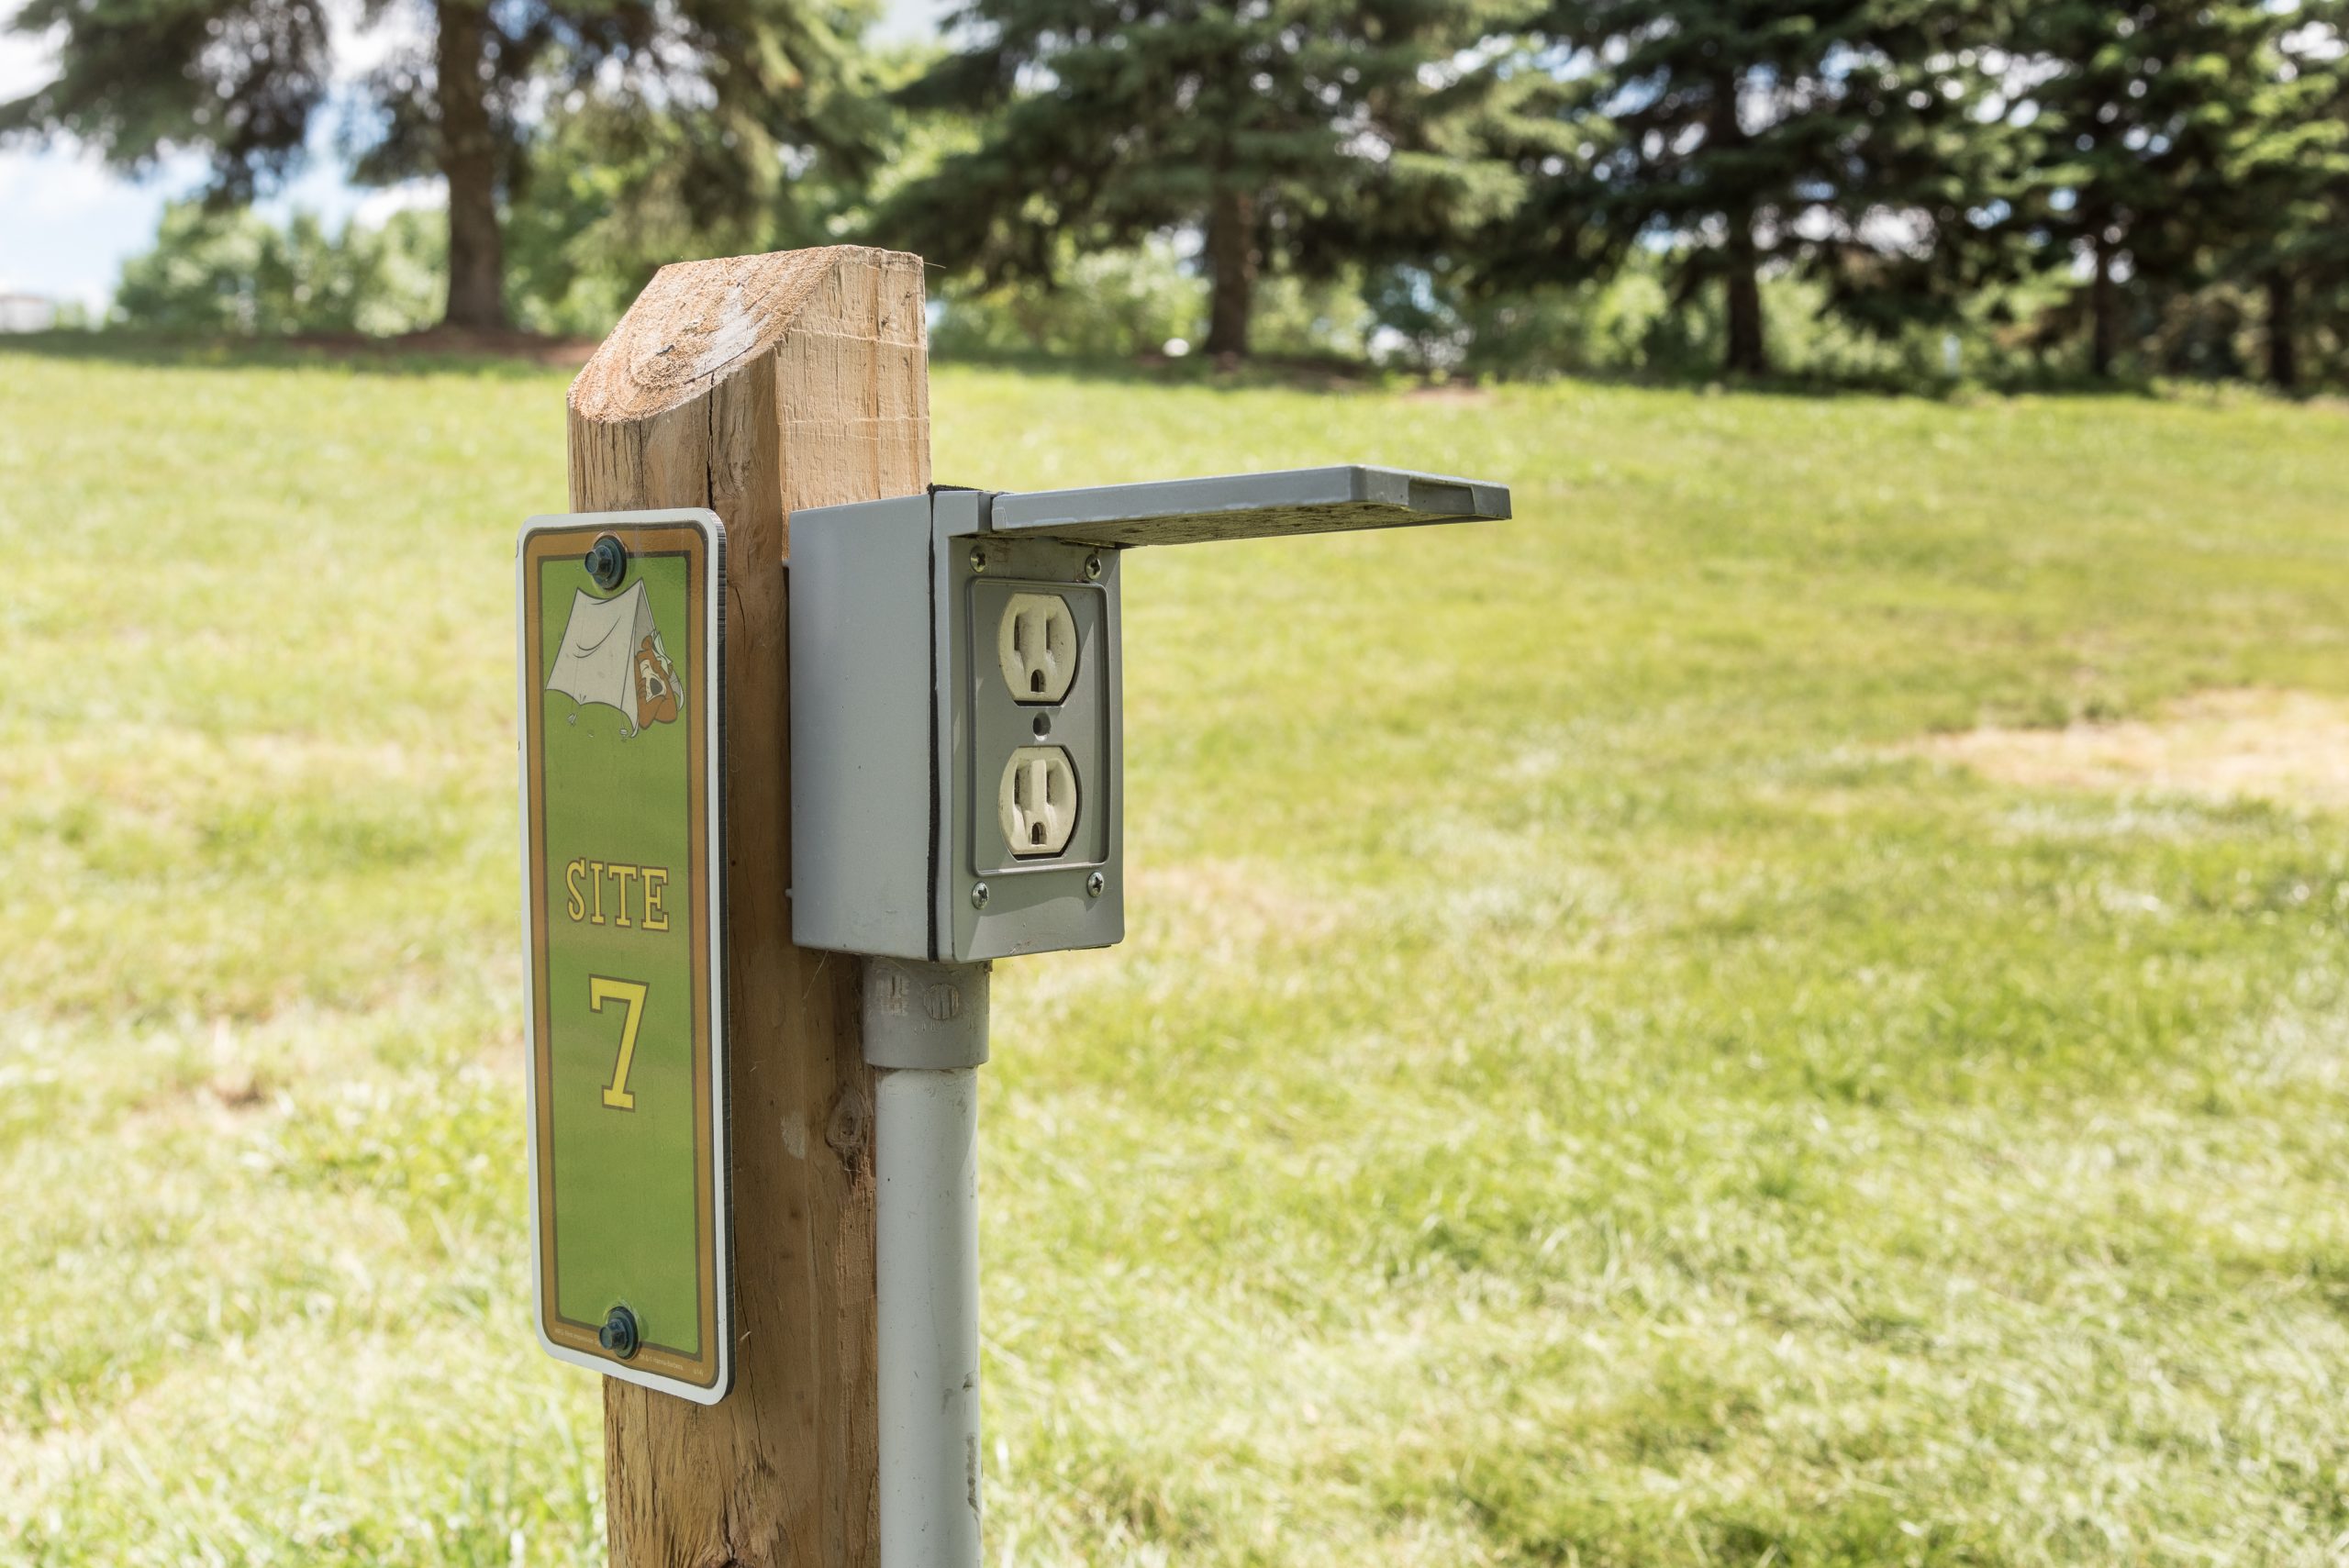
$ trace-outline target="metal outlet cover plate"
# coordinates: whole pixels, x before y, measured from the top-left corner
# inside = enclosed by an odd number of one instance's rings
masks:
[[[1036,952],[1112,945],[1122,939],[1122,708],[1119,617],[1119,551],[1045,540],[952,535],[941,495],[941,603],[953,606],[941,651],[941,701],[947,752],[940,760],[941,775],[954,782],[945,828],[940,925],[952,938],[946,957],[967,963]],[[1080,784],[1079,819],[1066,851],[1048,858],[1024,859],[1011,854],[996,813],[1001,772],[1013,748],[1059,744],[1069,751]],[[1061,704],[1019,703],[1002,678],[995,640],[1002,605],[1018,592],[1052,592],[1067,597],[1080,634],[1075,678]],[[1032,726],[1041,713],[1052,728],[1041,738]]]

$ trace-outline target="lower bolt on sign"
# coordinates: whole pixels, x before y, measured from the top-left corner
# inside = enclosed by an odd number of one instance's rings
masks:
[[[724,529],[714,513],[696,509],[538,517],[524,525],[517,550],[523,896],[535,1318],[542,1344],[553,1356],[705,1405],[722,1399],[731,1380],[724,1049],[722,734]]]

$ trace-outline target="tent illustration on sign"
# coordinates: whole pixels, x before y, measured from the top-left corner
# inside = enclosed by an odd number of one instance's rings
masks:
[[[639,581],[610,600],[598,599],[582,590],[576,592],[546,690],[564,693],[582,705],[600,704],[617,708],[629,723],[625,734],[633,735],[653,723],[674,722],[682,709],[683,687],[655,624],[644,582]]]

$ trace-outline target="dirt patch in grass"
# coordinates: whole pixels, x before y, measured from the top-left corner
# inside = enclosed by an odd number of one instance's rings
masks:
[[[1933,738],[1914,749],[1921,755],[1970,768],[1994,780],[2030,786],[2174,793],[2220,799],[2255,799],[2301,808],[2349,809],[2349,700],[2303,692],[2246,689],[2204,692],[2172,703],[2152,718],[2108,724],[2077,724],[2059,729],[1983,729]]]
[[[1489,388],[1470,383],[1440,383],[1419,386],[1405,394],[1407,400],[1414,402],[1467,406],[1483,406],[1492,402],[1492,394]]]

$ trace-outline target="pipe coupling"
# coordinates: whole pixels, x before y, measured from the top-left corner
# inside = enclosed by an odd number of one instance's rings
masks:
[[[985,963],[952,964],[876,957],[866,960],[863,977],[863,1054],[868,1063],[880,1069],[974,1069],[988,1061],[988,998],[990,966]]]

